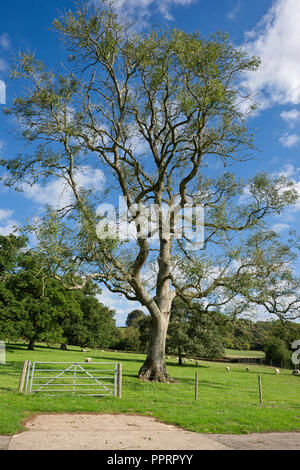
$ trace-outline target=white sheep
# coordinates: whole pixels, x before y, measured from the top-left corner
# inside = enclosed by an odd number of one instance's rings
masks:
[[[277,367],[275,370],[275,374],[277,375],[281,372],[280,371]]]
[[[226,368],[227,373],[228,372],[230,371],[230,367],[228,365]]]
[[[85,359],[85,362],[92,362],[92,358],[88,357]]]
[[[246,367],[246,371],[249,372],[250,370],[250,368],[248,367]]]
[[[88,350],[86,349],[81,349],[81,352],[88,352]]]
[[[299,369],[295,369],[292,371],[292,375],[298,376],[299,374],[300,376],[300,370]]]

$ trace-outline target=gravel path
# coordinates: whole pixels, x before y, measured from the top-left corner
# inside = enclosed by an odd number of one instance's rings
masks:
[[[0,436],[0,449],[17,450],[132,450],[256,450],[300,450],[300,433],[255,433],[247,435],[213,434],[200,434],[183,430],[174,426],[162,423],[151,417],[122,414],[42,414],[30,418],[24,424],[26,431],[12,436]]]

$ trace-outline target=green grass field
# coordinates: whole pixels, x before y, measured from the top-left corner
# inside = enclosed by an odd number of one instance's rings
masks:
[[[241,350],[225,349],[225,357],[228,358],[257,358],[257,359],[261,358],[265,358],[265,353],[262,351],[254,351],[250,350],[250,351]]]
[[[178,366],[175,358],[167,361],[169,373],[178,381],[174,384],[143,383],[137,379],[137,373],[145,357],[138,354],[92,351],[86,353],[73,346],[67,351],[61,351],[57,348],[38,345],[35,351],[28,351],[25,345],[17,345],[7,345],[6,354],[6,364],[0,366],[0,434],[13,434],[23,429],[22,421],[31,414],[49,412],[134,413],[153,416],[164,422],[180,426],[190,431],[205,433],[242,433],[272,431],[300,431],[300,377],[292,376],[290,370],[281,370],[280,375],[275,375],[273,367],[251,365],[248,373],[243,364],[231,364],[229,373],[225,368],[227,364],[201,361],[198,366],[190,364]],[[111,397],[90,397],[66,395],[48,396],[39,394],[28,395],[17,393],[23,360],[58,362],[83,362],[88,355],[95,361],[112,361],[121,362],[123,366],[123,399]],[[263,390],[263,407],[259,405],[258,382],[258,374],[261,374]],[[194,399],[195,371],[199,373],[198,401]]]

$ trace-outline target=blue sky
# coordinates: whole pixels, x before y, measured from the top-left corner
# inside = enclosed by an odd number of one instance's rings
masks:
[[[218,30],[227,31],[234,45],[245,47],[251,54],[260,55],[262,62],[260,69],[254,76],[246,77],[249,87],[257,96],[256,100],[260,103],[260,110],[249,121],[249,125],[255,132],[255,144],[259,150],[252,161],[241,165],[236,170],[239,175],[246,178],[260,171],[267,171],[274,174],[285,174],[293,180],[300,194],[300,62],[300,0],[117,0],[121,12],[134,13],[139,19],[141,25],[154,24],[170,25],[189,31],[200,31],[204,37]],[[8,71],[14,56],[19,50],[30,49],[50,67],[54,67],[64,56],[64,47],[51,29],[51,21],[65,8],[72,7],[72,0],[15,0],[10,2],[1,2],[0,29],[0,103],[4,101],[2,90],[6,89],[6,104],[10,105],[14,97],[20,93],[19,84],[8,80]],[[52,202],[59,191],[58,185],[54,184],[43,187],[37,184],[34,188],[25,187],[23,193],[17,193],[0,186],[0,233],[7,234],[11,231],[14,225],[22,225],[26,220],[40,213],[44,203]],[[11,118],[0,114],[0,158],[9,158],[24,150],[23,144],[17,141],[12,132],[15,124]],[[300,233],[299,220],[300,202],[293,209],[272,221],[272,227],[284,236],[289,229],[295,229]],[[117,310],[117,323],[123,324],[126,316],[136,305],[104,290],[100,300]],[[88,171],[84,176],[84,183],[92,188],[98,184],[102,174]],[[0,111],[5,105],[0,104]]]

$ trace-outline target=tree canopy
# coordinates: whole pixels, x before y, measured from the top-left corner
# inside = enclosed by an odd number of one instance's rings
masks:
[[[45,264],[42,260],[40,255],[29,249],[24,236],[18,237],[12,235],[6,236],[0,236],[1,277],[0,282],[0,338],[5,339],[12,339],[17,340],[21,338],[29,343],[29,349],[34,349],[35,342],[64,343],[83,346],[98,347],[107,347],[115,330],[114,312],[100,303],[96,297],[99,292],[98,286],[88,283],[82,291],[67,291],[57,279],[47,276],[44,270]]]
[[[177,296],[188,302],[198,301],[208,313],[221,309],[239,313],[256,305],[272,314],[294,318],[299,312],[299,279],[295,277],[291,262],[298,247],[295,235],[284,243],[268,227],[267,222],[272,215],[279,214],[288,206],[294,204],[298,196],[291,182],[284,177],[260,173],[244,182],[228,170],[228,164],[247,161],[254,148],[254,137],[247,127],[247,119],[254,106],[245,112],[242,105],[250,97],[240,83],[243,72],[255,72],[260,61],[233,45],[227,35],[219,32],[206,39],[197,32],[189,33],[174,28],[137,32],[132,25],[120,18],[115,7],[104,0],[95,6],[88,2],[81,2],[54,21],[54,28],[64,41],[73,60],[54,71],[50,70],[30,52],[20,52],[11,78],[25,80],[27,87],[6,112],[22,123],[22,136],[30,144],[28,153],[1,162],[9,172],[6,184],[14,186],[57,178],[72,191],[72,199],[48,218],[48,230],[44,222],[34,229],[41,239],[40,249],[50,256],[49,268],[57,279],[67,279],[70,288],[79,288],[92,279],[103,283],[112,292],[120,293],[130,300],[139,301],[151,315],[151,330],[147,358],[138,375],[145,380],[171,381],[165,366],[165,343],[173,300]],[[111,213],[105,218],[105,193],[84,189],[79,178],[88,169],[102,169],[113,192],[125,198],[127,216],[136,230],[123,239]],[[178,231],[178,221],[189,221],[190,228],[198,228],[195,207],[204,208],[203,239],[193,239],[193,231],[184,229]],[[150,208],[155,207],[155,229],[149,234],[149,212],[142,216],[142,207]],[[68,217],[69,231],[61,220]],[[50,236],[53,231],[62,236]]]

